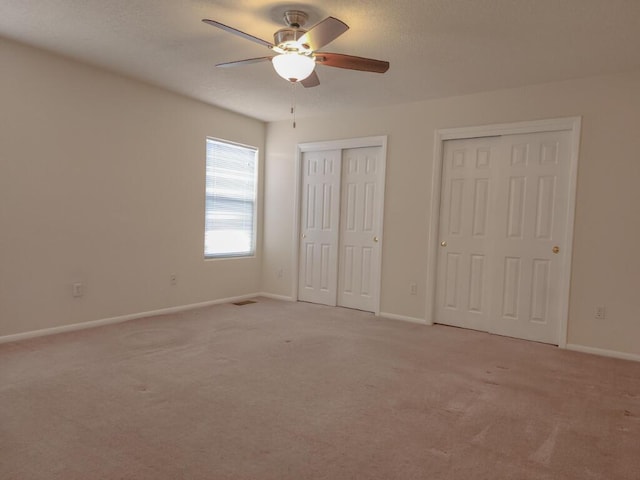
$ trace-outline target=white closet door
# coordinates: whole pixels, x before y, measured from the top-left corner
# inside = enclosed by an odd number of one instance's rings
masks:
[[[381,199],[382,151],[380,147],[347,149],[343,151],[342,195],[340,221],[340,246],[338,276],[338,305],[368,311],[375,311],[378,295],[380,255],[380,221],[382,205]]]
[[[444,150],[440,223],[440,246],[438,259],[436,296],[437,302],[436,319],[438,323],[480,330],[487,330],[490,301],[489,294],[492,231],[495,227],[492,214],[492,196],[494,177],[493,170],[497,168],[500,145],[500,138],[445,141]]]
[[[302,177],[301,224],[298,299],[304,301],[335,306],[337,297],[337,277],[339,230],[340,198],[341,150],[305,152],[302,157]]]
[[[554,344],[558,344],[562,299],[569,294],[562,275],[566,247],[569,180],[570,135],[567,131],[520,135],[502,136],[504,147],[503,166],[497,171],[495,216],[498,221],[493,237],[495,293],[493,297],[491,331],[499,334]]]
[[[444,152],[440,237],[441,245],[438,258],[438,283],[436,289],[436,322],[548,343],[558,344],[562,299],[568,295],[568,282],[562,276],[567,228],[565,221],[567,217],[569,184],[570,132],[550,132],[480,139],[446,141]]]

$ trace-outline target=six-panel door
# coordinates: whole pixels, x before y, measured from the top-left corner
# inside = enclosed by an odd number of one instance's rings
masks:
[[[340,211],[341,150],[305,152],[302,157],[301,206],[301,228],[299,248],[299,262],[298,295],[299,300],[335,306],[337,297],[337,269]]]
[[[344,149],[343,155],[341,215],[338,280],[338,305],[368,311],[375,311],[375,304],[377,297],[378,268],[380,251],[379,244],[379,214],[381,209],[379,187],[381,152],[379,147]]]

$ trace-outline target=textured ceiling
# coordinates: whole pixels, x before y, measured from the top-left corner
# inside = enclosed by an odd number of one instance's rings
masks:
[[[330,15],[344,21],[352,28],[322,50],[391,61],[391,69],[384,75],[318,66],[321,85],[312,89],[296,88],[299,117],[334,113],[341,110],[402,103],[640,68],[640,0],[336,0],[284,2],[239,0],[0,0],[0,35],[76,58],[264,121],[288,119],[292,91],[267,62],[229,69],[215,69],[214,64],[270,54],[266,48],[202,23],[201,18],[211,18],[272,42],[273,33],[283,26],[282,13],[289,8],[303,9],[310,14],[309,26]]]

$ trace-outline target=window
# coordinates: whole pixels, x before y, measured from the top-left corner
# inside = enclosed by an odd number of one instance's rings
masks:
[[[255,148],[207,138],[206,143],[206,194],[205,217],[205,243],[204,252],[205,258],[250,256],[255,254],[257,149]]]

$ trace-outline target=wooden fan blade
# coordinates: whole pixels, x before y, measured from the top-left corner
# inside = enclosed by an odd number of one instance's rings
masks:
[[[317,52],[314,55],[317,63],[328,66],[347,69],[379,73],[383,73],[389,70],[390,62],[366,58],[335,53]]]
[[[312,50],[315,50],[326,45],[348,30],[350,27],[340,20],[333,17],[328,17],[315,25],[298,39],[298,43]]]
[[[222,63],[216,65],[216,67],[221,67],[225,68],[246,65],[266,61],[270,61],[274,56],[266,56],[264,57],[260,57],[242,60]]]
[[[299,82],[304,86],[302,87],[308,88],[317,86],[321,83],[317,74],[314,69],[314,71],[307,78]]]
[[[272,49],[274,46],[273,44],[264,40],[231,27],[216,21],[208,19],[202,19],[203,22],[215,27],[219,28],[230,33],[234,34]]]

